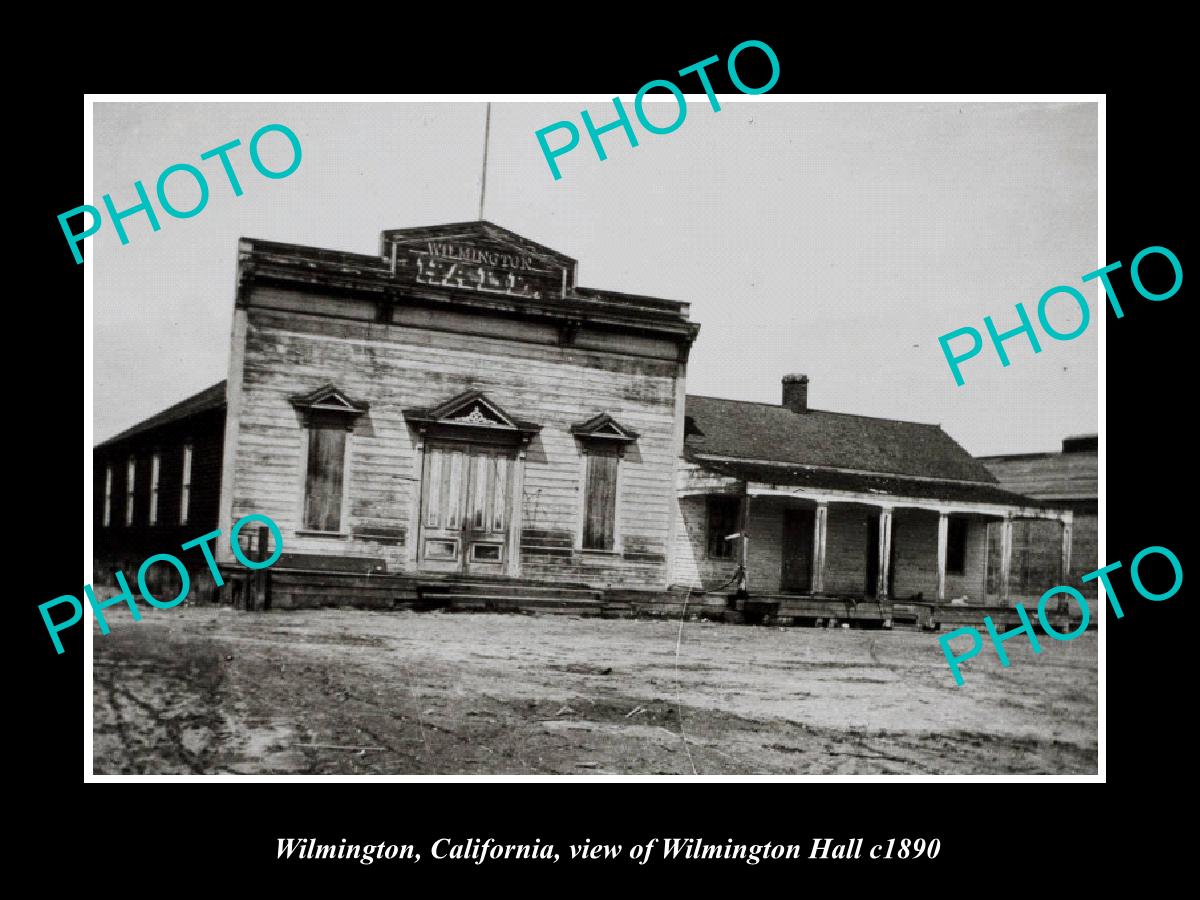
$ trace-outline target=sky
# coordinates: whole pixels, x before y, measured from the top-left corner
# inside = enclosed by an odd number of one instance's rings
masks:
[[[1063,436],[1097,432],[1099,282],[1083,286],[1079,277],[1111,261],[1097,258],[1097,115],[1093,103],[812,103],[721,95],[717,113],[702,94],[688,97],[687,116],[673,134],[651,135],[633,120],[640,145],[632,148],[619,128],[602,136],[608,159],[598,160],[580,120],[585,107],[598,127],[616,117],[610,100],[493,104],[484,218],[577,259],[579,285],[687,301],[701,329],[688,365],[688,393],[779,403],[782,374],[806,373],[811,408],[937,423],[974,455],[1058,450]],[[122,246],[110,221],[84,247],[94,264],[94,440],[98,442],[227,376],[238,238],[248,237],[363,253],[378,253],[381,230],[478,219],[485,103],[438,103],[97,103],[93,106],[93,206],[109,192],[118,211],[136,204],[136,179],[152,194],[160,172],[175,163],[191,163],[205,173],[211,193],[206,207],[191,219],[171,219],[155,204],[162,228],[155,233],[142,213],[124,220],[130,243]],[[1022,303],[1035,323],[1039,297],[1056,285],[1075,286],[1089,299],[1093,320],[1081,337],[1060,343],[1039,332],[1041,354],[1022,336],[1005,343],[1012,365],[1003,368],[991,347],[963,365],[964,386],[956,386],[937,337],[991,316],[1001,332],[1019,325],[1015,304]],[[255,172],[246,149],[255,130],[273,122],[289,126],[301,140],[302,162],[292,176],[272,181]],[[563,178],[553,180],[534,133],[562,119],[576,123],[581,145],[557,159]],[[245,192],[236,198],[216,159],[201,162],[199,154],[236,138],[243,143],[229,154]],[[1081,313],[1061,296],[1048,307],[1050,322],[1062,333],[1075,329]],[[261,145],[265,165],[282,170],[291,159],[285,138],[273,133]],[[174,175],[167,196],[183,210],[199,195],[186,175]],[[651,121],[669,124],[676,105],[647,104]]]

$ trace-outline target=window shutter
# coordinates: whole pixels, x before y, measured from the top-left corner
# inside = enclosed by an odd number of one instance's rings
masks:
[[[190,499],[192,472],[192,464],[193,448],[190,443],[183,446],[183,452],[180,499],[180,524],[184,525],[188,523],[190,507]]]
[[[588,452],[583,543],[583,549],[612,550],[614,545],[618,454],[615,450],[596,450]]]
[[[113,474],[112,465],[107,465],[105,473],[105,488],[103,514],[103,526],[111,526],[112,491],[113,483]]]
[[[304,527],[311,530],[334,532],[340,530],[346,431],[342,427],[311,427],[309,431],[309,437],[305,500]]]
[[[152,526],[157,525],[158,511],[159,484],[161,465],[161,453],[155,450],[151,460],[150,503],[148,517],[148,524]]]

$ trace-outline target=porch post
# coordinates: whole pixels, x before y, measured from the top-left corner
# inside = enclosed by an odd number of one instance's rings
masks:
[[[828,504],[824,502],[819,502],[816,507],[815,513],[812,561],[812,574],[810,591],[814,594],[821,594],[824,590],[825,561],[826,553]]]
[[[741,504],[739,552],[739,563],[742,574],[738,589],[748,594],[749,592],[747,563],[748,559],[748,530],[750,515],[750,502],[749,483],[745,482],[743,486],[743,491]]]
[[[1002,605],[1008,605],[1011,596],[1010,587],[1010,578],[1013,549],[1013,518],[1010,513],[1006,513],[1002,521],[1001,542],[1000,596]]]
[[[879,563],[878,567],[877,598],[881,603],[889,599],[888,592],[892,529],[892,522],[893,508],[885,506],[880,508],[879,523]]]
[[[936,598],[938,603],[943,603],[945,599],[946,585],[946,573],[948,554],[948,512],[940,509],[939,514],[937,545],[937,591]]]
[[[1067,584],[1069,576],[1071,563],[1072,522],[1070,520],[1061,519],[1061,551],[1059,584]]]

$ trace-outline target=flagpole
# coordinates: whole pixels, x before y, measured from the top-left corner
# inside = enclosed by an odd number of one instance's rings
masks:
[[[486,188],[486,180],[488,148],[490,133],[491,104],[489,101],[486,106],[485,135],[481,183],[481,193],[479,211],[479,220],[484,220],[484,207]]]

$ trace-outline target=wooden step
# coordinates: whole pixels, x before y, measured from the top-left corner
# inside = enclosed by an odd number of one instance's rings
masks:
[[[444,594],[436,596],[438,600],[445,601],[450,605],[482,603],[500,606],[538,608],[560,608],[573,607],[586,608],[604,606],[601,600],[592,598],[561,598],[529,597],[511,594]]]
[[[394,590],[401,586],[411,588],[411,580],[392,576],[379,576],[345,575],[314,573],[304,573],[289,571],[274,572],[270,572],[272,584],[281,586],[322,589],[355,588],[368,588],[374,590]]]
[[[560,614],[586,616],[600,616],[605,609],[599,601],[557,601],[509,596],[472,595],[439,595],[437,600],[444,602],[444,607],[454,612],[520,612],[542,614]]]
[[[430,597],[450,595],[463,596],[473,595],[488,596],[509,596],[563,598],[597,599],[600,593],[588,587],[549,585],[531,585],[518,582],[470,583],[454,582],[441,582],[435,583],[421,582],[418,587],[420,595]]]

